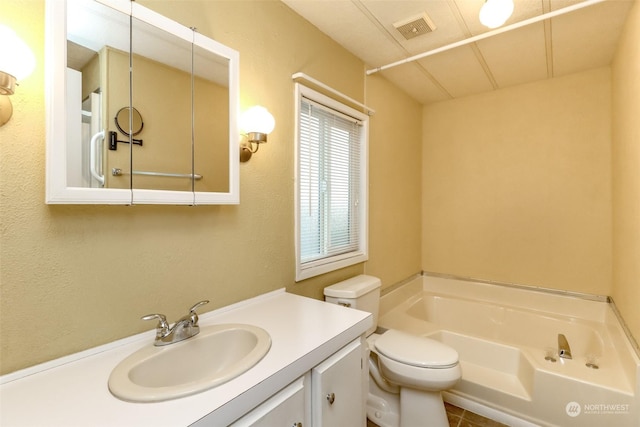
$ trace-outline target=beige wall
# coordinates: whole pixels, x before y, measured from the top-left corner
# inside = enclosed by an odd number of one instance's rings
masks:
[[[612,145],[613,169],[613,298],[636,340],[640,340],[640,254],[640,63],[640,3],[635,2],[629,16],[618,46],[612,67],[613,83],[613,141]]]
[[[240,51],[241,110],[257,103],[268,107],[278,122],[266,145],[247,163],[241,165],[241,204],[237,206],[185,207],[157,206],[49,206],[44,204],[45,171],[44,38],[44,3],[39,0],[4,0],[0,21],[13,27],[33,49],[38,61],[36,72],[24,81],[13,98],[14,118],[0,130],[0,264],[0,373],[5,373],[153,328],[138,317],[150,312],[163,312],[173,321],[198,299],[211,299],[205,311],[283,287],[297,293],[321,298],[323,286],[365,271],[363,264],[294,284],[293,211],[293,87],[291,73],[302,71],[361,101],[365,98],[364,64],[281,3],[272,1],[143,2],[151,7]],[[420,107],[378,80],[366,93],[379,113],[372,118],[371,157],[380,163],[379,148],[387,153],[395,147],[404,149],[406,142],[399,140],[388,146],[387,135],[420,135]],[[386,252],[375,249],[367,269],[391,280],[412,275],[418,267],[419,244],[414,239],[406,253],[413,253],[413,261],[394,264],[382,259]],[[404,151],[397,157],[399,164],[384,169],[389,184],[418,173],[415,161],[407,168]],[[379,204],[392,190],[373,167],[371,171],[372,199]],[[378,228],[387,229],[391,214],[372,218],[371,242],[388,242],[389,238],[378,236]],[[418,216],[415,205],[403,199],[415,197],[409,191],[398,199],[402,215]],[[383,106],[383,99],[417,120],[414,124],[391,119],[404,116],[402,111],[390,111]],[[395,236],[393,246],[420,226],[409,224]],[[256,30],[250,22],[261,22]],[[395,209],[390,203],[384,209]]]
[[[606,295],[611,295],[611,232],[610,69],[604,68],[565,77],[537,82],[424,107],[423,190],[423,238],[422,267],[428,271],[509,283],[515,283]]]
[[[370,132],[372,136],[370,149],[369,164],[371,173],[370,182],[369,214],[370,228],[370,262],[366,264],[366,273],[380,277],[384,288],[402,281],[410,275],[421,271],[420,243],[421,237],[420,225],[421,199],[420,184],[422,132],[421,125],[421,106],[383,78],[378,76],[372,76],[367,79],[367,104],[377,110],[371,121]]]

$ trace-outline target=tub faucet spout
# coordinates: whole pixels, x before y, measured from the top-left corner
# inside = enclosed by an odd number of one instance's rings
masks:
[[[571,350],[568,342],[564,334],[558,334],[558,353],[559,357],[567,359],[572,359]]]

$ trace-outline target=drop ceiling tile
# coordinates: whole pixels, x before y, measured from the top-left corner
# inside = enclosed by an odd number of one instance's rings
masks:
[[[512,31],[507,34],[502,34],[476,42],[478,47],[496,82],[499,87],[505,87],[543,79],[547,77],[547,60],[545,42],[544,24],[541,22]]]
[[[546,1],[550,1],[550,9],[551,11],[555,11],[563,8],[581,3],[582,3],[587,0],[548,0]],[[617,1],[619,0],[614,0]]]
[[[403,65],[383,71],[381,75],[419,102],[426,104],[453,98],[427,76],[426,77],[425,72],[417,63]]]
[[[477,93],[484,91],[492,90],[493,86],[470,46],[463,46],[428,57],[419,61],[420,64],[433,75],[442,86],[454,97],[459,97]]]

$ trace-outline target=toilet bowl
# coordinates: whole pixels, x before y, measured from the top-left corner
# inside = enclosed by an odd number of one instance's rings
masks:
[[[371,312],[374,318],[374,326],[367,332],[369,349],[369,396],[367,400],[367,417],[382,427],[412,427],[419,426],[448,427],[448,423],[441,392],[454,386],[461,377],[461,369],[456,351],[452,348],[434,340],[391,329],[380,333],[373,333],[377,325],[379,298],[381,283],[379,279],[371,276],[361,275],[325,288],[325,301]]]
[[[439,391],[451,388],[460,380],[461,371],[457,352],[452,348],[434,340],[409,334],[398,330],[388,330],[375,341],[374,346],[378,354],[381,372],[384,378],[391,383],[401,386],[407,386],[429,391]]]

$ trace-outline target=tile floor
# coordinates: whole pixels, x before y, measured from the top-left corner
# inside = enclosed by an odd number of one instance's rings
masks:
[[[461,408],[445,403],[445,406],[450,427],[507,427],[506,425],[486,418]],[[377,427],[377,425],[367,419],[367,427]],[[427,423],[425,426],[415,426],[418,427],[426,427]]]
[[[507,427],[505,424],[492,420],[458,407],[445,403],[445,406],[450,427]]]

